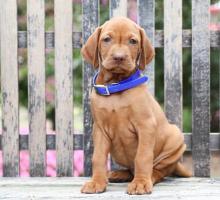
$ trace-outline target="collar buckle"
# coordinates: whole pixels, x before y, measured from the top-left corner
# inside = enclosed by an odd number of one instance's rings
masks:
[[[102,93],[102,95],[107,96],[111,95],[110,94],[108,87],[109,86],[103,85],[94,85],[94,86],[97,92],[100,93],[97,91],[99,87],[100,88],[104,88],[105,89],[105,93]]]

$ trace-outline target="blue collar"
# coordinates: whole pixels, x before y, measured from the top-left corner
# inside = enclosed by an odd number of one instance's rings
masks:
[[[138,68],[135,73],[134,73],[129,77],[128,78],[117,83],[115,83],[104,85],[100,85],[96,84],[96,80],[99,73],[99,72],[96,73],[93,78],[93,86],[98,94],[102,95],[107,96],[111,94],[123,91],[128,89],[133,88],[139,85],[144,83],[144,82],[148,81],[148,77],[144,75],[143,76]]]

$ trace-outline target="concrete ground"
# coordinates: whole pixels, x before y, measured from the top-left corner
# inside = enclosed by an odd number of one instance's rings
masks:
[[[81,194],[80,189],[83,183],[89,179],[87,178],[69,177],[71,178],[0,178],[0,199],[12,199],[16,200],[25,199],[31,200],[40,199],[48,199],[46,200],[55,199],[60,200],[64,199],[91,200],[105,199],[106,200],[122,200],[133,199],[137,200],[142,199],[159,200],[157,199],[164,200],[180,199],[189,200],[220,200],[220,179],[198,178],[168,178],[163,182],[154,186],[153,194],[147,195],[135,195],[131,196],[125,193],[127,185],[127,183],[119,183],[109,184],[106,192],[101,194]]]

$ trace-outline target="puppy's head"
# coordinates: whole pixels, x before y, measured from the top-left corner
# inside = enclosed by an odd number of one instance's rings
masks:
[[[91,64],[96,68],[100,65],[110,72],[115,73],[125,73],[132,72],[138,66],[142,71],[147,64],[151,61],[154,56],[154,49],[151,44],[145,33],[145,31],[132,21],[126,18],[122,17],[118,17],[112,19],[96,29],[94,33],[90,36],[88,40],[82,48],[81,52],[85,60]]]

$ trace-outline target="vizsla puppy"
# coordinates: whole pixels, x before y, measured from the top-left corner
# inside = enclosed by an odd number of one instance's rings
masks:
[[[169,123],[164,113],[156,101],[147,89],[147,84],[142,83],[120,91],[110,93],[103,85],[108,86],[112,86],[116,83],[130,82],[137,79],[146,82],[146,77],[140,75],[138,70],[144,70],[145,66],[151,61],[154,56],[154,50],[143,29],[129,19],[121,17],[117,17],[112,19],[96,29],[82,48],[81,52],[85,60],[93,65],[96,69],[99,68],[99,72],[94,79],[94,85],[98,88],[92,90],[91,97],[91,109],[94,121],[93,128],[93,137],[94,149],[92,161],[93,167],[93,173],[91,181],[86,183],[81,190],[82,193],[100,193],[106,190],[108,180],[113,182],[122,181],[131,181],[128,185],[127,194],[140,194],[151,193],[153,184],[157,183],[162,180],[164,176],[177,175],[187,177],[191,176],[191,173],[187,171],[179,161],[186,147],[183,135],[179,129],[174,125]],[[109,152],[117,164],[118,163],[127,169],[107,173],[107,159]]]

